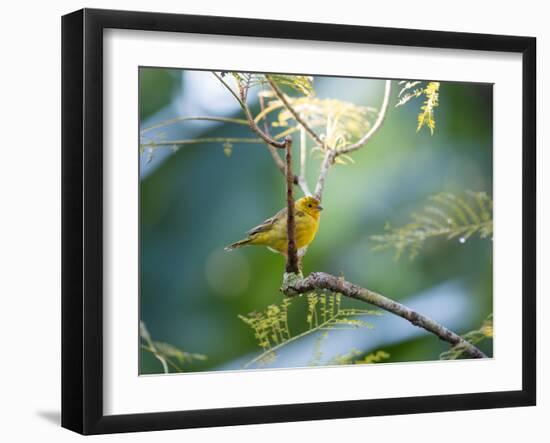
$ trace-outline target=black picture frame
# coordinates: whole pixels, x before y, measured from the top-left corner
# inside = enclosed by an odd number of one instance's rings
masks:
[[[83,9],[62,17],[62,426],[83,434],[94,434],[339,418],[509,407],[536,405],[536,135],[536,38],[525,37],[386,28],[157,13]],[[262,406],[105,416],[103,410],[103,299],[103,147],[103,31],[108,28],[324,41],[522,53],[523,74],[522,97],[523,203],[522,390],[463,394]]]

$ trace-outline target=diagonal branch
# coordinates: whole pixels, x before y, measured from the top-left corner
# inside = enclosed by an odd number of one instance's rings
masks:
[[[244,112],[251,130],[259,136],[266,143],[275,148],[284,149],[286,145],[284,141],[280,142],[273,139],[267,134],[262,131],[255,121],[253,117],[249,107],[246,102],[247,87],[245,87],[239,84],[239,96],[233,90],[221,76],[214,72],[212,72],[215,77],[220,81],[237,100]]]
[[[258,144],[263,144],[264,142],[259,138],[231,137],[207,137],[205,138],[184,139],[172,140],[168,140],[152,141],[148,142],[140,143],[140,147],[144,148],[148,147],[152,148],[162,146],[175,146],[196,144],[213,143],[235,143]]]
[[[276,165],[281,172],[285,175],[285,163],[278,154],[276,148],[269,144],[266,144],[267,147]],[[268,115],[264,115],[263,117],[264,133],[271,137],[267,116]],[[260,108],[263,113],[265,108],[265,104],[264,97],[259,93]],[[297,179],[296,177],[295,183],[297,183]],[[247,123],[248,125],[248,120]]]
[[[177,123],[181,122],[192,121],[207,121],[227,123],[232,123],[244,125],[248,125],[248,120],[226,117],[197,116],[190,116],[188,117],[178,117],[166,120],[145,128],[140,130],[141,135],[142,134],[149,131],[160,128]]]
[[[275,94],[281,101],[287,110],[291,113],[293,117],[306,131],[316,142],[320,147],[324,148],[326,146],[317,133],[303,120],[299,114],[295,109],[290,103],[284,94],[276,83],[272,79],[269,75],[266,75],[266,78]]]
[[[382,295],[361,287],[329,274],[321,272],[315,272],[304,278],[287,283],[282,289],[286,296],[292,296],[318,290],[327,290],[339,293],[345,296],[371,304],[390,312],[405,319],[414,325],[422,328],[454,346],[459,345],[464,349],[466,354],[473,358],[488,358],[483,352],[460,336],[452,331],[441,325],[432,319]]]
[[[302,127],[300,130],[300,170],[298,178],[299,185],[303,191],[305,195],[311,195],[307,182],[306,173],[307,151],[306,132]]]
[[[366,134],[360,139],[355,143],[342,149],[338,149],[337,154],[346,154],[357,150],[364,146],[380,128],[385,118],[389,104],[389,101],[391,93],[391,80],[386,80],[385,85],[383,102],[378,115],[377,119],[374,124]]]
[[[284,174],[286,174],[285,165],[277,153],[276,149],[286,149],[286,138],[282,141],[277,141],[277,139],[280,135],[275,138],[271,137],[267,122],[267,118],[264,114],[264,128],[263,132],[256,122],[246,101],[247,90],[248,86],[244,87],[239,85],[240,98],[220,75],[213,72],[213,74],[229,91],[236,99],[246,115],[246,121],[253,132],[254,132],[265,142],[274,162],[280,171]],[[297,176],[293,176],[293,183],[300,186],[305,195],[309,195],[310,193],[306,182],[302,180]],[[263,112],[264,108],[264,104],[263,97],[260,96],[260,104]]]
[[[333,163],[336,156],[336,151],[331,149],[327,149],[324,159],[322,163],[318,180],[315,190],[315,197],[320,201],[322,200],[322,196],[324,189],[326,179],[329,170]]]
[[[386,80],[385,85],[383,102],[374,125],[370,129],[364,136],[355,143],[347,147],[335,150],[327,149],[325,151],[325,156],[321,168],[315,191],[315,197],[321,201],[327,176],[330,168],[334,163],[336,157],[342,154],[346,154],[358,150],[366,144],[379,129],[384,121],[388,109],[391,92],[391,80]]]
[[[286,173],[285,167],[286,169],[285,163],[277,153],[277,149],[269,144],[266,145],[278,169],[285,175]],[[300,177],[294,175],[293,179],[293,183],[300,186],[305,195],[309,195],[310,194],[305,181],[302,181]],[[267,115],[263,114],[264,131],[267,135],[271,137],[269,130]],[[265,109],[265,103],[264,98],[260,93],[259,95],[260,105],[262,113]]]

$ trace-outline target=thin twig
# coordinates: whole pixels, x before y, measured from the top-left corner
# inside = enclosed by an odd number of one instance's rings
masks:
[[[276,83],[269,75],[266,75],[266,78],[275,94],[284,105],[287,110],[291,113],[293,117],[306,131],[315,141],[320,147],[324,148],[325,146],[319,135],[303,120],[299,114],[290,103],[284,94]]]
[[[320,201],[322,200],[322,196],[324,189],[325,184],[327,175],[330,168],[334,162],[334,159],[336,155],[335,151],[331,149],[326,149],[325,156],[321,166],[319,176],[315,190],[315,197]]]
[[[306,173],[307,148],[306,132],[303,126],[300,130],[300,170],[299,174],[298,179],[299,184],[305,195],[311,195],[307,182]]]
[[[315,332],[322,331],[334,321],[334,317],[332,317],[320,323],[319,323],[313,328],[305,331],[292,337],[290,337],[286,340],[266,350],[256,357],[248,362],[243,366],[243,370],[262,360],[271,354],[275,354],[275,352],[291,343],[300,339]],[[314,311],[315,319],[317,315],[317,311]],[[337,328],[330,328],[333,330]]]
[[[305,278],[293,281],[284,287],[283,290],[286,295],[291,296],[317,290],[328,290],[339,293],[345,296],[371,304],[390,312],[405,319],[414,325],[422,328],[454,346],[460,345],[470,357],[477,358],[488,358],[483,352],[460,336],[432,319],[382,295],[348,282],[341,278],[322,272],[314,272]]]
[[[244,109],[249,125],[253,132],[254,132],[261,138],[269,145],[275,148],[280,149],[285,149],[285,142],[279,142],[270,137],[262,131],[259,127],[255,122],[250,110],[247,104]]]
[[[188,117],[179,117],[166,120],[158,123],[149,127],[143,129],[139,132],[142,134],[149,131],[163,127],[180,122],[191,121],[208,121],[228,123],[232,123],[244,125],[248,125],[248,121],[244,119],[231,118],[227,117],[220,117],[198,116],[190,116]]]
[[[222,84],[231,94],[237,101],[243,110],[247,107],[245,103],[242,100],[222,77],[214,72],[211,73],[222,83]]]
[[[340,155],[352,152],[364,146],[380,128],[386,116],[391,92],[391,80],[386,80],[384,94],[383,102],[375,122],[368,132],[360,139],[355,143],[347,147],[335,150],[325,149],[325,156],[321,167],[319,176],[315,190],[315,197],[321,201],[327,176],[330,168],[334,163],[335,158]]]
[[[295,207],[293,193],[293,188],[292,157],[292,139],[289,135],[285,140],[286,154],[286,171],[287,193],[287,237],[288,241],[287,250],[286,273],[291,274],[299,274],[297,251],[295,237]]]
[[[280,137],[294,131],[291,128],[285,132],[278,134],[274,137],[271,137],[267,121],[267,116],[263,115],[264,123],[264,131],[262,131],[253,117],[249,107],[246,102],[247,87],[239,86],[240,98],[220,75],[213,72],[213,74],[236,99],[243,110],[247,118],[246,121],[248,125],[266,144],[271,155],[279,170],[285,175],[285,164],[276,152],[276,149],[285,149],[285,141],[277,141]],[[309,195],[309,191],[305,182],[300,182],[298,176],[293,176],[293,183],[300,186],[305,195]],[[264,108],[263,97],[260,97],[260,103],[263,112]]]
[[[141,345],[141,348],[153,354],[155,358],[159,360],[163,367],[164,373],[168,374],[169,372],[167,365],[168,364],[174,368],[177,372],[184,372],[184,370],[169,359],[160,355],[156,349],[156,348],[143,345]]]
[[[389,101],[391,93],[391,80],[386,80],[385,85],[383,102],[378,115],[377,119],[374,124],[366,134],[360,139],[355,143],[344,148],[337,150],[337,155],[350,153],[360,148],[365,145],[378,130],[381,126],[385,118],[389,104]]]
[[[277,149],[270,145],[271,144],[266,144],[267,147],[276,165],[281,172],[285,175],[285,163],[277,153]],[[264,115],[263,117],[264,133],[271,137],[269,129],[269,123],[268,125],[267,115]],[[265,106],[264,97],[259,93],[260,108],[263,113]],[[248,121],[245,122],[248,124]]]
[[[246,98],[248,90],[247,87],[243,87],[242,85],[239,85],[239,94],[238,96],[223,78],[214,72],[212,72],[215,77],[224,85],[237,100],[244,112],[250,127],[264,142],[276,148],[281,149],[285,149],[285,141],[279,142],[273,139],[263,132],[255,122],[249,107],[246,102]]]
[[[163,357],[158,351],[144,323],[140,321],[139,330],[140,336],[147,344],[147,346],[140,344],[142,348],[152,353],[162,365],[164,373],[168,374],[169,370],[167,364],[168,363],[175,367],[178,372],[183,372],[181,369],[167,358]]]
[[[206,138],[187,139],[177,140],[169,140],[153,141],[139,144],[142,147],[171,146],[174,145],[185,145],[207,143],[235,143],[258,144],[263,144],[264,142],[259,138],[249,138],[227,137],[210,137]]]

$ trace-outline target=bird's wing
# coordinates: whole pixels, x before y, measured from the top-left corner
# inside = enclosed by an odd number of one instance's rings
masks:
[[[275,223],[275,222],[279,220],[286,214],[287,210],[286,208],[283,208],[273,216],[267,219],[259,225],[253,228],[246,233],[250,236],[269,230]]]

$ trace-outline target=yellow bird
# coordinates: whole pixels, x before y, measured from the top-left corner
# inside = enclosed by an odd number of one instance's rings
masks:
[[[225,250],[229,251],[242,246],[249,245],[255,245],[266,246],[271,250],[286,256],[288,244],[287,235],[287,208],[285,207],[272,217],[247,232],[247,238],[238,241],[226,247]],[[323,208],[315,197],[307,196],[299,199],[295,203],[295,235],[296,247],[298,251],[310,244],[313,240],[318,230],[320,216],[320,212]]]

